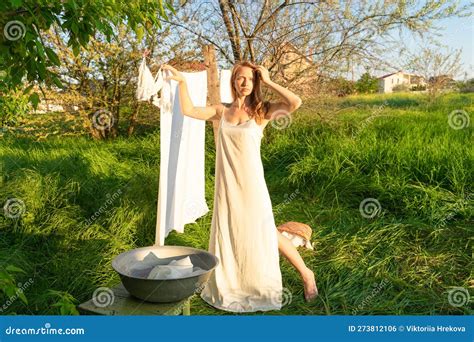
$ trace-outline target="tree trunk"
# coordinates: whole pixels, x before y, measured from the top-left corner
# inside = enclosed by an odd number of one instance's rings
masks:
[[[230,11],[227,0],[219,0],[219,5],[221,12],[224,24],[226,28],[228,34],[232,49],[234,57],[235,62],[241,61],[242,57],[241,52],[239,32],[234,32],[234,25],[232,25],[231,20],[228,14]]]
[[[132,114],[130,118],[129,125],[127,132],[128,137],[130,137],[133,133],[135,128],[136,122],[140,109],[141,105],[138,101],[134,101],[134,105]]]

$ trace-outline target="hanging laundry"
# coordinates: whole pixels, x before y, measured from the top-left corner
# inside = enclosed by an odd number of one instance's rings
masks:
[[[225,70],[219,70],[220,94],[220,98],[222,103],[232,103],[233,99],[231,90],[231,86],[230,84],[232,71],[224,69]]]
[[[196,219],[206,214],[209,210],[205,198],[204,152],[205,148],[205,121],[184,116],[181,112],[179,102],[177,82],[173,80],[164,81],[171,73],[160,68],[154,78],[147,65],[145,56],[140,64],[136,96],[139,101],[150,101],[160,108],[160,172],[157,211],[155,245],[164,245],[164,240],[172,230],[183,233],[185,224],[194,223]],[[188,87],[188,91],[194,106],[206,107],[207,87],[207,71],[189,73],[182,72]],[[219,70],[221,103],[229,103],[233,101],[230,84],[231,70]],[[161,89],[161,99],[157,96]]]
[[[183,233],[185,224],[194,223],[196,219],[206,214],[209,210],[205,198],[204,150],[205,138],[205,121],[182,115],[179,100],[177,82],[173,80],[168,80],[163,82],[161,93],[160,114],[160,171],[155,243],[157,245],[164,245],[164,240],[172,230]],[[190,97],[194,106],[201,107],[206,106],[207,90],[207,71],[189,73],[181,72],[187,84]],[[170,70],[161,71],[163,79],[171,75]]]
[[[161,66],[154,78],[152,74],[146,63],[146,59],[144,56],[139,67],[139,73],[138,77],[136,93],[136,97],[138,101],[148,101],[152,100],[152,104],[158,107],[160,106],[160,100],[157,94],[161,89],[163,85],[163,78],[161,70]]]

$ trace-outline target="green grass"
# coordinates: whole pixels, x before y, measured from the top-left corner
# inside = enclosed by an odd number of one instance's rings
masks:
[[[455,286],[472,290],[473,184],[474,158],[472,125],[456,131],[448,125],[448,113],[461,109],[472,115],[474,95],[448,94],[430,104],[418,96],[399,94],[348,97],[327,102],[309,101],[294,115],[290,126],[280,130],[267,126],[262,146],[265,175],[272,200],[276,222],[294,221],[305,222],[313,228],[314,251],[299,249],[305,261],[316,274],[320,295],[310,304],[304,302],[302,285],[297,273],[284,257],[280,257],[284,285],[292,294],[291,302],[280,311],[254,314],[288,315],[393,314],[473,314],[471,303],[457,308],[448,302],[448,291]],[[111,286],[120,281],[111,266],[112,259],[121,252],[154,244],[154,237],[159,170],[159,127],[129,139],[122,138],[107,142],[95,142],[84,136],[52,136],[39,140],[24,134],[5,134],[0,141],[0,203],[15,197],[25,202],[26,212],[19,220],[0,216],[0,270],[9,264],[24,269],[26,274],[15,275],[17,282],[25,283],[30,276],[34,281],[25,291],[28,305],[17,299],[2,314],[59,314],[59,309],[50,305],[59,300],[48,293],[49,289],[71,294],[79,303],[90,299],[94,290],[101,286]],[[208,124],[206,148],[206,196],[211,212],[194,224],[187,225],[184,234],[172,232],[166,241],[166,245],[181,245],[207,249],[211,221],[215,155],[211,128]],[[375,198],[381,203],[381,210],[374,218],[366,218],[360,214],[359,205],[365,198]],[[192,314],[226,315],[230,313],[213,309],[197,296],[192,301]],[[104,211],[91,225],[86,223],[101,207]],[[0,305],[8,299],[0,296]]]

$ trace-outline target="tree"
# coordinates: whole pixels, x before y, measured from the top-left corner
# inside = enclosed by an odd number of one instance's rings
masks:
[[[372,77],[368,71],[365,72],[365,73],[361,75],[360,79],[356,82],[355,87],[358,93],[374,93],[378,91],[378,80],[376,77]]]
[[[153,73],[157,71],[158,65],[165,61],[172,63],[177,60],[183,60],[187,57],[195,58],[201,52],[195,52],[191,55],[183,52],[186,43],[179,41],[177,45],[169,45],[163,49],[162,42],[169,39],[171,33],[165,28],[151,28],[151,33],[143,37],[138,37],[126,24],[121,24],[116,27],[109,42],[102,33],[97,33],[90,40],[87,48],[81,48],[77,56],[67,47],[66,36],[56,25],[48,32],[44,33],[44,42],[57,53],[62,67],[52,67],[52,71],[58,74],[64,86],[61,90],[57,89],[53,101],[66,107],[73,105],[80,107],[78,112],[83,119],[84,125],[90,132],[93,137],[101,139],[118,136],[118,126],[125,127],[124,120],[129,120],[127,130],[128,136],[133,133],[139,112],[148,111],[156,113],[158,108],[150,104],[139,103],[135,97],[138,66],[142,59],[145,48],[151,52],[147,62]]]
[[[104,0],[100,1],[78,0],[7,0],[0,2],[0,27],[4,33],[0,35],[0,69],[5,71],[0,80],[0,90],[14,88],[22,84],[25,78],[30,83],[34,82],[61,87],[62,83],[57,74],[50,69],[54,66],[60,66],[60,61],[56,53],[43,39],[44,32],[48,31],[53,25],[58,25],[67,36],[67,46],[72,49],[74,55],[78,55],[81,47],[86,47],[93,36],[98,32],[102,33],[109,40],[113,34],[115,29],[120,23],[126,23],[137,35],[143,35],[143,31],[162,24],[160,19],[168,19],[167,12],[175,12],[169,1],[161,0]],[[33,93],[30,97],[33,104],[37,105],[39,98],[38,93]]]
[[[84,120],[84,124],[90,131],[93,137],[101,139],[117,136],[122,107],[129,107],[133,110],[138,110],[138,104],[135,95],[136,84],[133,80],[136,76],[136,72],[141,55],[139,47],[140,43],[134,33],[125,24],[119,24],[108,42],[103,34],[97,33],[91,37],[87,49],[81,47],[77,56],[67,47],[64,34],[56,27],[44,34],[44,39],[57,54],[61,64],[61,68],[55,68],[51,70],[59,75],[64,86],[61,92],[57,93],[55,101],[61,102],[65,108],[67,103],[79,106],[79,113]]]
[[[474,78],[471,78],[471,79],[463,81],[459,81],[457,85],[458,88],[461,93],[473,93],[474,91]]]
[[[424,36],[435,30],[436,21],[444,18],[468,15],[469,5],[460,5],[450,0],[400,1],[361,1],[357,0],[337,1],[291,1],[287,0],[273,1],[230,0],[198,1],[189,0],[173,20],[166,23],[186,31],[216,48],[219,62],[228,66],[240,60],[249,60],[259,64],[265,64],[273,77],[278,76],[281,70],[292,69],[291,78],[284,78],[284,84],[291,85],[304,77],[310,83],[328,77],[337,77],[348,70],[343,67],[355,62],[360,65],[375,65],[381,68],[391,67],[391,62],[384,58],[385,52],[393,50],[393,46],[390,42],[394,31],[405,29]],[[295,47],[294,51],[287,51],[288,44]]]
[[[453,85],[454,81],[453,78],[457,76],[461,70],[461,65],[460,61],[461,55],[461,49],[457,50],[444,49],[438,46],[424,46],[417,55],[409,55],[407,63],[407,68],[415,73],[423,76],[427,83],[427,92],[430,99],[432,100],[438,96],[441,91]]]

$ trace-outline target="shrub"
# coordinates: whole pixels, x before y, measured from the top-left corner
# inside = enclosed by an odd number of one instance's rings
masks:
[[[472,78],[464,82],[460,82],[457,84],[458,88],[461,93],[473,93],[474,91],[474,78]]]
[[[399,92],[408,91],[409,89],[408,85],[404,84],[399,84],[395,86],[392,89],[393,92]]]
[[[0,99],[0,119],[1,127],[8,126],[13,126],[17,124],[21,118],[23,118],[31,109],[29,101],[29,97],[23,93],[22,89],[16,89],[1,94]]]
[[[414,91],[424,91],[426,90],[426,86],[424,85],[418,84],[414,86],[409,90]]]

